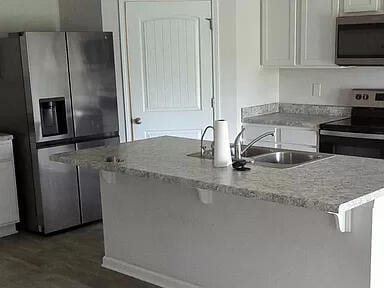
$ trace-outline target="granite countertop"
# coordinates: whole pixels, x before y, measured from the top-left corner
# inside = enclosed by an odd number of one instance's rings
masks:
[[[298,127],[314,129],[318,129],[319,125],[325,123],[338,120],[345,118],[345,117],[326,115],[312,115],[296,113],[286,113],[278,112],[276,113],[266,114],[252,117],[244,118],[242,123],[251,124],[271,125],[276,126],[283,126]]]
[[[53,155],[50,160],[95,169],[123,173],[135,176],[157,179],[170,183],[175,183],[197,188],[232,194],[243,197],[280,203],[286,205],[316,209],[321,211],[335,213],[344,212],[372,201],[379,197],[384,196],[384,160],[353,157],[337,155],[290,169],[277,169],[252,165],[252,170],[247,172],[234,171],[231,167],[225,168],[213,168],[212,160],[200,159],[187,156],[188,154],[199,151],[200,141],[166,136],[113,146],[103,147]],[[125,161],[119,163],[109,163],[105,161],[107,157],[115,156]]]
[[[322,105],[299,104],[283,103],[269,103],[271,104],[257,105],[259,106],[246,107],[242,109],[242,122],[248,124],[270,125],[277,126],[299,127],[301,128],[318,129],[320,124],[343,119],[350,117],[351,107],[338,106]]]
[[[0,142],[7,141],[9,141],[13,139],[13,136],[9,134],[1,133],[0,134]]]

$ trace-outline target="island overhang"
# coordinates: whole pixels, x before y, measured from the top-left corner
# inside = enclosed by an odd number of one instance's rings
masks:
[[[315,209],[330,213],[342,213],[370,202],[384,195],[384,161],[380,159],[371,159],[338,155],[288,169],[277,169],[253,165],[252,170],[247,172],[234,171],[231,167],[225,168],[213,168],[212,160],[195,158],[186,156],[199,150],[200,141],[166,136],[117,145],[59,154],[51,156],[51,160],[82,167],[161,180],[165,182],[181,184],[195,188],[231,194],[246,198],[281,203],[279,204]],[[109,162],[114,157],[120,161]]]

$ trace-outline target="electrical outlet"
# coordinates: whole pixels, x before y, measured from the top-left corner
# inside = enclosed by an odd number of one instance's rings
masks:
[[[313,83],[312,86],[312,96],[315,97],[321,97],[322,91],[322,87],[321,83]]]

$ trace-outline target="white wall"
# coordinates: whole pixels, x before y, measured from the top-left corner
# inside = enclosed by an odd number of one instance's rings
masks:
[[[58,2],[57,0],[0,0],[0,32],[36,31],[52,31],[59,30],[60,26],[60,22]]]
[[[276,69],[263,69],[260,67],[261,47],[260,19],[261,15],[260,6],[260,0],[243,0],[237,2],[237,84],[238,106],[240,108],[249,106],[265,104],[274,102],[278,102],[279,96],[279,71]]]
[[[114,41],[115,57],[115,63],[117,90],[118,103],[119,123],[120,135],[122,141],[131,141],[131,129],[128,124],[126,128],[126,119],[130,119],[130,109],[125,100],[124,96],[123,88],[122,67],[120,39],[119,11],[118,0],[101,0],[102,26],[104,31],[109,31],[113,32]]]
[[[69,31],[97,31],[102,30],[102,24],[101,5],[100,0],[59,0],[60,24],[62,30]]]
[[[217,0],[218,10],[213,6],[214,10],[218,12],[216,16],[218,21],[218,36],[219,70],[217,75],[219,83],[218,91],[218,95],[220,106],[220,115],[217,117],[229,121],[229,134],[231,139],[234,137],[240,125],[240,115],[238,109],[237,88],[237,54],[236,31],[236,0]]]
[[[296,103],[303,104],[350,105],[350,92],[352,88],[384,88],[384,68],[375,68],[371,67],[363,68],[330,69],[280,69],[280,102]],[[312,83],[322,83],[322,97],[312,97]]]
[[[241,108],[243,107],[264,104],[278,101],[279,97],[279,71],[276,69],[262,69],[260,66],[261,46],[260,37],[260,19],[261,15],[260,6],[260,0],[243,0],[239,1],[225,0],[218,0],[219,10],[219,47],[220,73],[219,77],[220,85],[221,117],[229,121],[230,127],[230,138],[234,138],[240,129],[241,123]]]

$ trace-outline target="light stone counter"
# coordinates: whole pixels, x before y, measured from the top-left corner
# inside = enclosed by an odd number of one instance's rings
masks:
[[[242,123],[278,126],[299,127],[313,129],[318,129],[320,124],[338,120],[350,117],[351,109],[350,107],[319,105],[293,104],[286,103],[273,103],[245,108],[242,109]]]
[[[296,113],[282,113],[274,113],[257,116],[246,118],[244,118],[243,123],[252,124],[256,124],[276,126],[301,127],[303,128],[318,129],[319,125],[325,123],[342,119],[341,117],[326,115],[311,115]]]
[[[161,137],[132,143],[60,154],[52,156],[50,160],[101,170],[118,172],[130,175],[161,180],[167,183],[181,184],[191,187],[231,194],[241,197],[280,203],[285,205],[310,208],[326,212],[339,213],[355,208],[372,201],[384,195],[384,160],[343,156],[339,155],[288,169],[277,169],[251,165],[252,170],[248,172],[235,172],[231,167],[220,169],[213,168],[211,160],[203,160],[196,158],[188,157],[187,154],[199,151],[199,141],[172,137]],[[124,161],[120,163],[109,163],[104,160],[111,156],[115,156]]]

